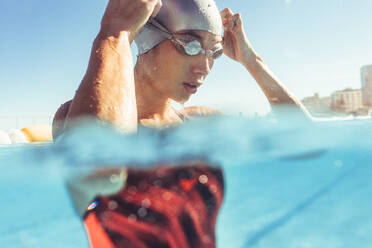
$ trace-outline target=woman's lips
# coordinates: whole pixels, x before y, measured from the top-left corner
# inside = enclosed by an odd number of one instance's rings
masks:
[[[199,85],[195,83],[183,83],[183,85],[187,92],[191,94],[195,94],[197,91],[197,87],[198,89]]]
[[[189,92],[190,94],[194,94],[196,93],[198,88],[202,85],[203,82],[201,81],[191,81],[189,82],[185,82],[183,83],[184,87],[188,93]]]

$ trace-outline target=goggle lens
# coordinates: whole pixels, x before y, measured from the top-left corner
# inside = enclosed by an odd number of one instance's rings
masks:
[[[183,41],[176,39],[172,39],[173,42],[180,51],[187,55],[192,56],[200,54],[200,53],[210,55],[215,59],[219,58],[223,53],[222,45],[220,43],[217,49],[212,50],[204,50],[201,45],[199,41],[195,40],[191,41]]]

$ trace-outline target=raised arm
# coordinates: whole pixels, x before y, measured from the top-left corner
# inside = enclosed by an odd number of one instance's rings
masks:
[[[230,9],[227,8],[220,12],[225,29],[224,36],[224,53],[232,59],[243,64],[254,78],[264,93],[271,105],[274,114],[279,118],[283,117],[285,118],[289,116],[308,120],[312,119],[312,117],[300,101],[293,95],[286,88],[274,75],[264,63],[260,56],[255,52],[245,34],[242,21],[240,14],[233,14]]]
[[[101,28],[93,44],[88,67],[85,75],[73,99],[65,121],[64,127],[69,126],[77,120],[86,117],[93,117],[113,124],[119,128],[126,131],[135,131],[137,128],[137,110],[135,94],[134,75],[133,61],[131,50],[131,44],[140,29],[146,22],[152,13],[154,15],[161,5],[161,0],[109,0],[109,2],[101,22]]]

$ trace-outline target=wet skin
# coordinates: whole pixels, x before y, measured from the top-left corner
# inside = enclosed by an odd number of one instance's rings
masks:
[[[165,40],[147,53],[139,57],[135,70],[136,95],[139,121],[144,119],[163,120],[165,123],[172,120],[177,121],[177,116],[175,116],[173,109],[169,107],[172,100],[176,101],[180,103],[185,103],[196,90],[203,85],[205,79],[212,69],[214,61],[212,56],[203,54],[192,56],[186,55],[175,48],[174,44],[169,40]],[[204,49],[214,49],[222,40],[222,38],[205,31],[190,31],[176,36],[185,39],[192,40],[196,39],[201,42]],[[189,89],[186,83],[191,83],[195,86],[194,91]],[[147,124],[150,122],[143,122]]]
[[[66,104],[56,113],[54,129],[59,133],[72,125],[79,119],[87,116],[108,122],[125,131],[131,132],[136,130],[138,124],[157,128],[183,122],[171,106],[172,100],[182,103],[186,102],[197,90],[203,83],[205,78],[210,72],[214,62],[212,58],[203,54],[189,56],[182,53],[167,39],[147,53],[139,56],[135,68],[132,63],[131,43],[139,30],[144,24],[154,10],[159,1],[149,0],[142,2],[123,0],[110,0],[109,4],[102,21],[101,29],[94,42],[88,68],[81,84],[74,98],[70,104]],[[309,117],[303,106],[281,83],[272,73],[253,49],[245,34],[241,16],[233,13],[229,8],[220,12],[225,31],[223,39],[206,31],[188,30],[182,34],[176,34],[184,38],[196,39],[201,42],[203,49],[211,50],[222,41],[224,54],[243,65],[253,77],[261,88],[275,111],[279,105],[294,106],[293,110],[300,116],[305,118]],[[187,115],[201,115],[216,114],[218,111],[205,107],[191,107],[184,110]],[[140,8],[142,3],[148,7],[141,17],[132,15],[127,4],[133,4],[134,9]]]
[[[171,101],[175,101],[181,103],[185,103],[194,92],[190,92],[185,83],[190,83],[194,84],[196,89],[202,86],[206,77],[211,71],[214,61],[211,55],[200,54],[193,56],[186,55],[175,48],[174,44],[169,40],[165,40],[147,53],[138,57],[137,63],[134,69],[136,100],[138,115],[138,123],[142,125],[157,128],[167,125],[179,124],[183,122],[171,106]],[[222,40],[221,36],[214,35],[206,31],[193,30],[183,32],[176,35],[176,37],[188,40],[198,40],[204,49],[213,50]],[[71,103],[70,101],[62,106],[56,114],[54,124],[54,133],[58,133],[61,128],[69,110]],[[185,108],[184,114],[191,116],[214,115],[219,113],[218,111],[207,107],[197,106]]]

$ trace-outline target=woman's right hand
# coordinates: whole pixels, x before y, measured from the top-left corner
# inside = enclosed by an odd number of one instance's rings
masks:
[[[161,0],[109,0],[108,4],[101,22],[101,33],[108,35],[117,35],[122,32],[127,32],[130,42],[134,40],[138,33],[141,28],[145,25],[148,20],[150,16],[156,16],[160,9],[162,5]]]

